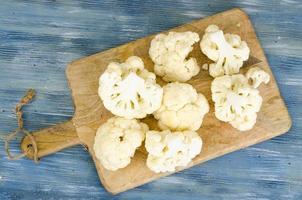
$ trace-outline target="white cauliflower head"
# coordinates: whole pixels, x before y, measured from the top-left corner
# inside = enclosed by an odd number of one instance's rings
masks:
[[[159,127],[163,130],[167,129],[180,131],[185,130],[195,130],[199,129],[202,123],[204,115],[209,112],[209,105],[207,100],[203,94],[195,92],[197,91],[189,84],[176,82],[167,84],[163,88],[164,91],[162,105],[157,111],[153,113],[158,122]]]
[[[232,34],[223,34],[223,31],[219,29],[219,27],[215,25],[208,26],[202,39],[200,45],[202,52],[210,59],[215,62],[209,65],[209,72],[212,77],[216,77],[221,76],[225,74],[227,75],[231,75],[239,72],[240,69],[243,65],[243,61],[246,61],[249,57],[250,50],[245,41],[241,41],[240,35]]]
[[[194,76],[197,75],[200,69],[195,58],[185,59],[188,55],[193,49],[193,44],[199,41],[199,34],[192,32],[188,31],[186,32],[169,32],[168,35],[163,34],[159,34],[152,40],[150,45],[149,54],[154,63],[154,70],[157,75],[162,77],[166,81],[177,81],[184,82],[190,79]]]
[[[256,114],[260,109],[262,102],[262,98],[259,94],[259,91],[249,85],[248,80],[243,74],[239,74],[237,75],[227,75],[215,78],[212,82],[211,87],[212,95],[212,99],[215,103],[215,116],[220,120],[225,122],[229,122],[233,127],[241,131],[249,130],[253,127],[256,122],[257,115]]]
[[[246,74],[246,77],[251,80],[251,83],[254,88],[260,87],[259,86],[263,81],[266,85],[270,80],[270,75],[266,72],[258,67],[254,67],[254,68],[249,69]]]
[[[113,62],[109,64],[105,72],[100,76],[99,83],[99,95],[101,98],[106,109],[110,111],[115,115],[123,117],[130,119],[137,118],[144,118],[147,114],[151,114],[160,107],[162,99],[162,95],[163,91],[161,87],[156,83],[156,75],[144,69],[144,63],[139,57],[133,56],[127,59],[125,63],[119,63]]]
[[[146,135],[145,146],[148,153],[147,162],[147,166],[153,171],[157,173],[164,172],[171,172],[175,171],[176,167],[184,167],[188,165],[194,157],[200,153],[202,146],[202,140],[196,132],[192,131],[176,132],[171,132],[170,130],[166,130],[161,132],[155,131],[149,131]]]
[[[136,150],[142,143],[145,138],[145,134],[148,130],[148,126],[145,124],[140,122],[135,119],[127,119],[119,117],[111,117],[108,121],[101,125],[97,131],[94,142],[94,151],[95,155],[100,162],[106,169],[114,171],[118,169],[126,167],[130,162]]]

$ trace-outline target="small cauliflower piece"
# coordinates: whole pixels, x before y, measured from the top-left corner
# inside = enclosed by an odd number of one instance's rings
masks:
[[[199,41],[199,34],[192,32],[188,31],[186,32],[169,32],[168,35],[163,34],[159,34],[152,40],[150,45],[149,54],[152,60],[155,64],[154,66],[154,70],[157,75],[162,77],[166,81],[175,81],[184,82],[189,80],[194,76],[198,74],[200,69],[195,58],[185,59],[188,55],[193,49],[193,44]]]
[[[169,129],[175,131],[191,130],[195,131],[195,130],[199,129],[202,123],[204,115],[209,112],[209,105],[207,100],[203,94],[195,92],[197,91],[189,84],[174,82],[175,83],[170,83],[164,86],[163,89],[164,91],[162,104],[160,108],[153,114],[158,121],[159,127],[163,130]]]
[[[267,84],[270,80],[270,75],[266,72],[258,67],[254,67],[254,68],[249,69],[246,74],[246,77],[251,80],[251,83],[254,88],[258,88],[261,83],[263,83]]]
[[[202,140],[196,132],[192,131],[176,132],[171,132],[170,130],[166,130],[161,132],[155,131],[150,131],[146,133],[145,147],[148,153],[147,162],[147,166],[153,171],[157,173],[164,172],[171,172],[175,171],[176,167],[184,167],[188,165],[194,157],[198,155],[202,148]]]
[[[160,107],[162,99],[162,95],[163,91],[161,87],[156,83],[156,75],[144,69],[144,64],[141,58],[134,56],[127,58],[126,63],[121,63],[113,62],[109,64],[105,72],[100,76],[99,83],[99,95],[102,100],[105,107],[115,115],[129,119],[138,118],[144,118],[147,114],[151,114]]]
[[[254,113],[243,113],[241,114],[229,123],[235,128],[241,131],[246,131],[252,129],[254,125],[256,122],[257,116],[256,112],[252,112]]]
[[[233,127],[241,131],[246,131],[251,129],[254,125],[256,123],[257,113],[260,109],[262,104],[262,98],[260,95],[258,90],[254,88],[248,83],[248,79],[242,74],[236,75],[225,75],[214,79],[211,84],[212,98],[215,104],[215,116],[220,120],[225,122],[229,122]]]
[[[245,41],[241,41],[240,35],[232,34],[224,34],[222,30],[221,31],[217,25],[211,25],[206,28],[205,33],[200,43],[201,50],[208,58],[214,61],[214,63],[209,64],[209,72],[212,77],[216,77],[221,76],[225,74],[227,75],[231,75],[239,72],[240,69],[243,65],[243,61],[246,61],[249,57],[250,50]]]
[[[127,119],[119,117],[111,117],[108,121],[101,125],[97,131],[94,142],[94,151],[95,155],[102,165],[106,169],[114,171],[127,166],[130,162],[136,150],[142,143],[145,138],[145,133],[149,130],[147,124],[141,123],[135,119]]]
[[[209,68],[209,64],[206,63],[202,65],[202,69],[204,70],[208,70]]]

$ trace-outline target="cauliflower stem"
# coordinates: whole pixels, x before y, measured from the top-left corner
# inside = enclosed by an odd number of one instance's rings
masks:
[[[205,33],[200,43],[200,47],[203,53],[210,59],[214,61],[214,63],[209,64],[209,72],[212,77],[216,77],[224,75],[224,74],[229,75],[239,73],[240,68],[243,66],[243,61],[246,61],[249,57],[250,50],[245,41],[241,41],[241,39],[239,35],[229,33],[225,34],[220,30],[218,26],[214,25],[211,25],[206,28]]]
[[[147,114],[151,114],[160,107],[162,99],[162,95],[163,91],[161,87],[156,83],[156,78],[154,74],[144,69],[144,63],[139,57],[133,56],[127,59],[125,63],[119,63],[113,62],[109,64],[105,72],[101,76],[99,80],[99,95],[101,98],[106,109],[110,111],[115,115],[126,118],[130,119],[137,118],[144,118]]]

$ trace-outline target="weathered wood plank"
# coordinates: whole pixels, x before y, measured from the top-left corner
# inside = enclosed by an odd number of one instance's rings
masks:
[[[64,72],[67,63],[75,59],[101,51],[193,20],[235,7],[242,7],[250,16],[276,78],[293,120],[293,127],[288,134],[192,168],[183,172],[159,180],[114,197],[105,192],[99,185],[99,181],[92,162],[88,154],[79,146],[46,158],[37,166],[29,160],[23,160],[16,162],[8,161],[3,151],[0,151],[0,199],[61,199],[65,198],[94,199],[201,199],[301,199],[302,187],[302,122],[302,78],[302,29],[301,2],[297,0],[269,1],[252,0],[225,2],[227,1],[176,1],[168,0],[159,2],[119,1],[59,1],[2,1],[0,5],[0,110],[0,149],[3,149],[3,139],[6,133],[17,127],[13,108],[26,89],[31,88],[37,89],[38,97],[35,102],[25,108],[25,125],[31,130],[37,130],[69,119],[73,113],[70,95]],[[18,143],[12,148],[19,149]]]

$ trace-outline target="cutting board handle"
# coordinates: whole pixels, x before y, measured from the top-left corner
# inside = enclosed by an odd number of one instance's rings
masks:
[[[38,158],[40,158],[47,155],[55,153],[61,150],[75,145],[80,144],[80,142],[74,126],[71,120],[63,123],[46,128],[36,132],[31,133],[35,140],[37,145],[38,153]],[[26,156],[31,159],[35,158],[34,157],[32,151],[28,151],[28,148],[31,148],[32,144],[31,139],[27,136],[25,136],[22,141],[21,144],[21,148],[23,152],[28,152]]]

